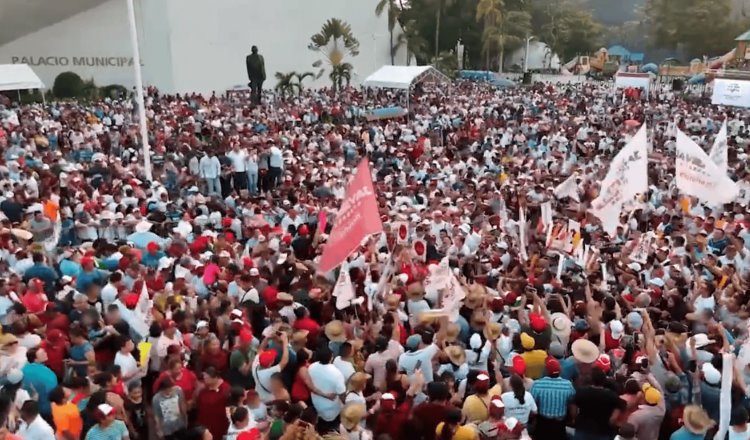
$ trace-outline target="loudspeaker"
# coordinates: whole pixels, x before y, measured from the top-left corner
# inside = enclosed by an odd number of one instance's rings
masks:
[[[684,80],[680,78],[674,78],[672,82],[672,91],[682,91],[684,86]]]
[[[527,85],[533,84],[532,83],[532,73],[530,72],[525,72],[523,75],[522,84]]]

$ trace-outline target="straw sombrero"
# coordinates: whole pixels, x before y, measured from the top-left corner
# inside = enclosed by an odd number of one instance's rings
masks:
[[[325,334],[328,339],[333,342],[342,342],[346,341],[346,333],[343,324],[340,320],[335,320],[326,324],[324,331]]]
[[[502,326],[498,323],[491,322],[486,325],[483,330],[483,333],[486,340],[493,341],[498,339],[502,333]]]
[[[586,339],[577,339],[572,345],[571,349],[574,357],[577,361],[586,364],[593,364],[599,357],[599,349],[594,343]]]
[[[361,403],[348,403],[341,411],[340,415],[341,423],[345,429],[350,430],[354,429],[358,425],[362,419],[367,413],[367,409],[365,405]]]
[[[464,349],[459,346],[449,346],[444,349],[445,354],[451,362],[455,365],[462,365],[465,361],[466,355]]]
[[[450,342],[452,343],[456,341],[460,334],[461,329],[459,325],[451,322],[447,325],[445,338],[446,342]]]
[[[695,405],[689,405],[684,408],[682,420],[684,425],[687,430],[694,434],[704,434],[714,425],[714,421],[710,418],[702,407]]]
[[[557,312],[550,315],[550,320],[552,333],[561,338],[567,338],[571,335],[572,323],[569,317],[563,313]]]
[[[397,295],[393,294],[386,296],[385,303],[386,307],[388,311],[394,311],[398,309],[400,304],[400,297]]]

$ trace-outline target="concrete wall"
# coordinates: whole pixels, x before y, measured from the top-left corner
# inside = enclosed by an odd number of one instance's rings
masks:
[[[268,81],[264,86],[271,89],[275,84],[274,72],[317,71],[311,64],[321,56],[307,49],[311,35],[317,32],[328,18],[339,18],[351,24],[354,34],[360,40],[360,55],[348,60],[356,67],[354,81],[358,82],[384,64],[390,64],[389,43],[386,16],[376,17],[374,11],[377,0],[285,0],[279,1],[236,0],[136,0],[144,83],[154,85],[166,92],[219,92],[247,82],[244,61],[251,45],[257,45],[265,58]],[[85,78],[94,78],[99,86],[114,83],[133,86],[133,75],[125,0],[111,0],[103,4],[11,42],[0,47],[0,63],[29,63],[50,88],[56,75],[70,69]],[[308,86],[324,86],[329,84],[327,74],[315,81],[308,80]],[[405,53],[399,53],[396,64],[405,64]]]

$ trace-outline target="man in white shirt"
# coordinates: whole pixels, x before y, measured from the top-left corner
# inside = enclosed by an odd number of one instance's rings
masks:
[[[279,332],[280,336],[276,341],[282,347],[282,357],[278,364],[274,365],[277,354],[276,350],[266,348],[271,339],[265,339],[259,348],[258,354],[253,360],[251,371],[255,384],[255,389],[263,403],[269,404],[276,399],[271,390],[271,380],[274,375],[281,372],[287,365],[289,357],[288,338],[286,332]]]
[[[207,189],[209,195],[221,195],[221,186],[220,179],[221,165],[218,158],[214,154],[209,152],[207,155],[203,156],[199,162],[200,176],[205,182]]]
[[[242,190],[247,189],[247,165],[246,163],[248,155],[247,151],[244,149],[240,149],[239,144],[235,144],[232,149],[225,155],[232,161],[233,179],[233,186],[237,193]]]
[[[282,151],[276,146],[272,144],[269,149],[269,171],[270,187],[275,188],[281,181],[281,176],[283,165],[283,160]]]
[[[321,393],[326,395],[312,394],[312,403],[319,416],[318,432],[328,432],[338,429],[340,412],[343,406],[340,398],[346,391],[346,386],[344,376],[331,362],[333,358],[333,354],[327,346],[323,346],[317,350],[315,356],[319,360],[309,367],[308,371],[311,379]],[[330,396],[339,396],[331,399]]]
[[[24,440],[48,440],[56,438],[53,428],[39,415],[39,410],[38,403],[33,400],[28,400],[22,405],[20,412],[22,420],[17,434]]]

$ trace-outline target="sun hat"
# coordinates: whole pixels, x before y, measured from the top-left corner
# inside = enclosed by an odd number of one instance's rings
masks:
[[[452,345],[452,346],[445,347],[444,352],[452,364],[456,365],[461,365],[465,362],[466,356],[464,349],[459,346]]]
[[[559,312],[555,312],[550,316],[551,324],[551,329],[553,334],[561,338],[565,338],[569,337],[572,330],[572,323],[570,319],[566,314]]]
[[[324,332],[328,339],[333,342],[346,342],[346,335],[345,330],[343,324],[340,320],[334,320],[325,325]]]
[[[697,405],[689,405],[684,408],[682,420],[686,429],[692,433],[697,434],[705,434],[714,424],[714,423],[703,408]]]
[[[489,341],[493,341],[499,338],[502,332],[502,328],[500,324],[494,322],[490,322],[484,327],[483,332],[485,339]]]
[[[341,423],[344,428],[348,430],[352,430],[360,423],[362,419],[367,413],[367,409],[365,405],[357,402],[358,403],[349,403],[344,406],[341,410],[340,417],[341,415]]]
[[[578,339],[572,344],[571,348],[574,358],[579,362],[586,364],[593,364],[599,357],[599,349],[594,343],[586,339]]]
[[[705,333],[698,333],[687,340],[687,346],[691,345],[690,339],[693,339],[695,342],[695,348],[701,348],[710,345],[716,342],[714,339],[710,339]]]

